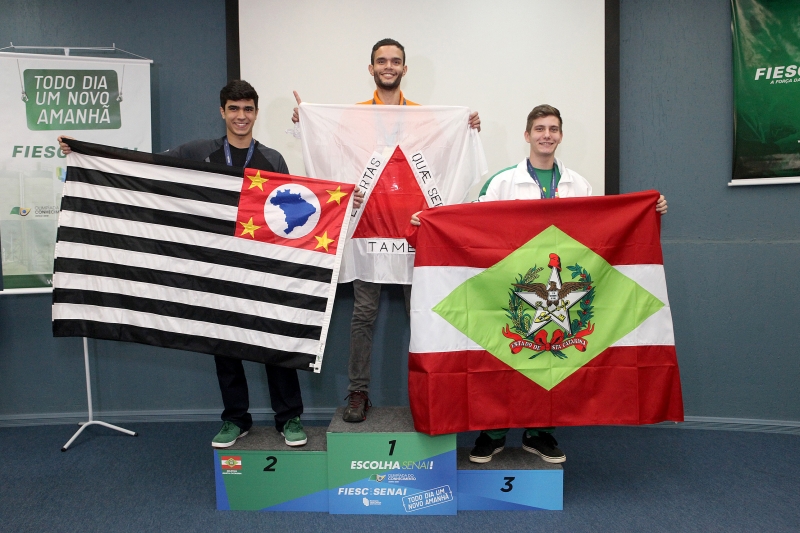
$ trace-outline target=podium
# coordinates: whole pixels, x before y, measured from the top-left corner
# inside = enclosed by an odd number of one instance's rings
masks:
[[[457,452],[458,480],[458,510],[563,510],[563,467],[559,464],[547,463],[538,456],[522,449],[506,447],[502,452],[493,456],[491,462],[479,464],[470,462],[469,457],[470,448],[459,448]]]
[[[327,460],[325,427],[305,427],[309,442],[303,447],[291,447],[286,445],[283,437],[273,427],[253,426],[247,436],[240,439],[230,448],[214,449],[215,478],[218,510],[303,511],[328,512]]]
[[[456,435],[428,436],[414,431],[410,409],[406,407],[377,407],[370,409],[366,422],[348,423],[342,420],[343,407],[338,409],[328,429],[328,464],[329,510],[331,514],[455,515],[457,511],[456,495],[457,485],[456,456]]]
[[[430,436],[414,431],[410,410],[406,407],[378,407],[370,409],[367,420],[361,423],[346,423],[341,419],[343,408],[339,408],[328,427],[305,427],[309,442],[304,447],[288,447],[274,427],[254,426],[246,437],[239,439],[231,448],[213,450],[218,510],[297,511],[327,512],[334,514],[430,515],[453,515],[460,511],[487,510],[563,510],[563,469],[561,465],[548,463],[521,448],[506,448],[488,463],[478,464],[469,462],[469,448],[456,448],[456,434]]]

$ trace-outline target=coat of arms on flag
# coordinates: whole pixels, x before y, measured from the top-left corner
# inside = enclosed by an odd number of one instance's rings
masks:
[[[660,221],[654,207],[657,193],[641,193],[611,197],[564,199],[556,201],[510,201],[452,206],[423,213],[421,227],[409,238],[417,250],[411,306],[411,343],[409,359],[409,392],[416,430],[431,434],[491,428],[605,424],[640,424],[683,419],[681,390],[660,246]]]
[[[59,222],[54,275],[53,331],[55,336],[80,336],[136,342],[243,359],[292,368],[320,371],[340,263],[352,202],[352,185],[261,171],[228,167],[69,141],[71,148]]]
[[[373,282],[411,284],[414,250],[406,242],[404,235],[412,214],[423,209],[463,202],[469,190],[487,170],[479,135],[468,126],[469,109],[462,107],[416,106],[322,105],[302,103],[299,108],[304,160],[307,174],[321,178],[356,184],[365,191],[365,205],[353,213],[339,282],[347,282],[357,279]]]

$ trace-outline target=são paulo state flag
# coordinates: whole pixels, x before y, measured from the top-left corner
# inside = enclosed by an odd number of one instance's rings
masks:
[[[353,185],[240,168],[186,160],[69,140],[68,169],[59,219],[53,282],[53,331],[55,336],[80,336],[143,343],[320,372],[325,346],[352,201]]]

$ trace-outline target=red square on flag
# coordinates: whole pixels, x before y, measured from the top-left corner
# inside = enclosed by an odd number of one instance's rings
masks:
[[[335,182],[268,172],[247,168],[244,174],[236,222],[235,236],[259,241],[326,253],[335,255],[339,242],[344,217],[341,212],[352,209],[352,196],[355,186]]]

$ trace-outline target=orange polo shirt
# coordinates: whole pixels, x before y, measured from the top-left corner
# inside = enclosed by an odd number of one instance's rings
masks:
[[[376,90],[373,95],[372,99],[358,103],[358,105],[386,105],[380,99]],[[400,93],[400,97],[401,105],[416,106],[421,105],[410,101],[405,99],[405,98],[401,90]]]

